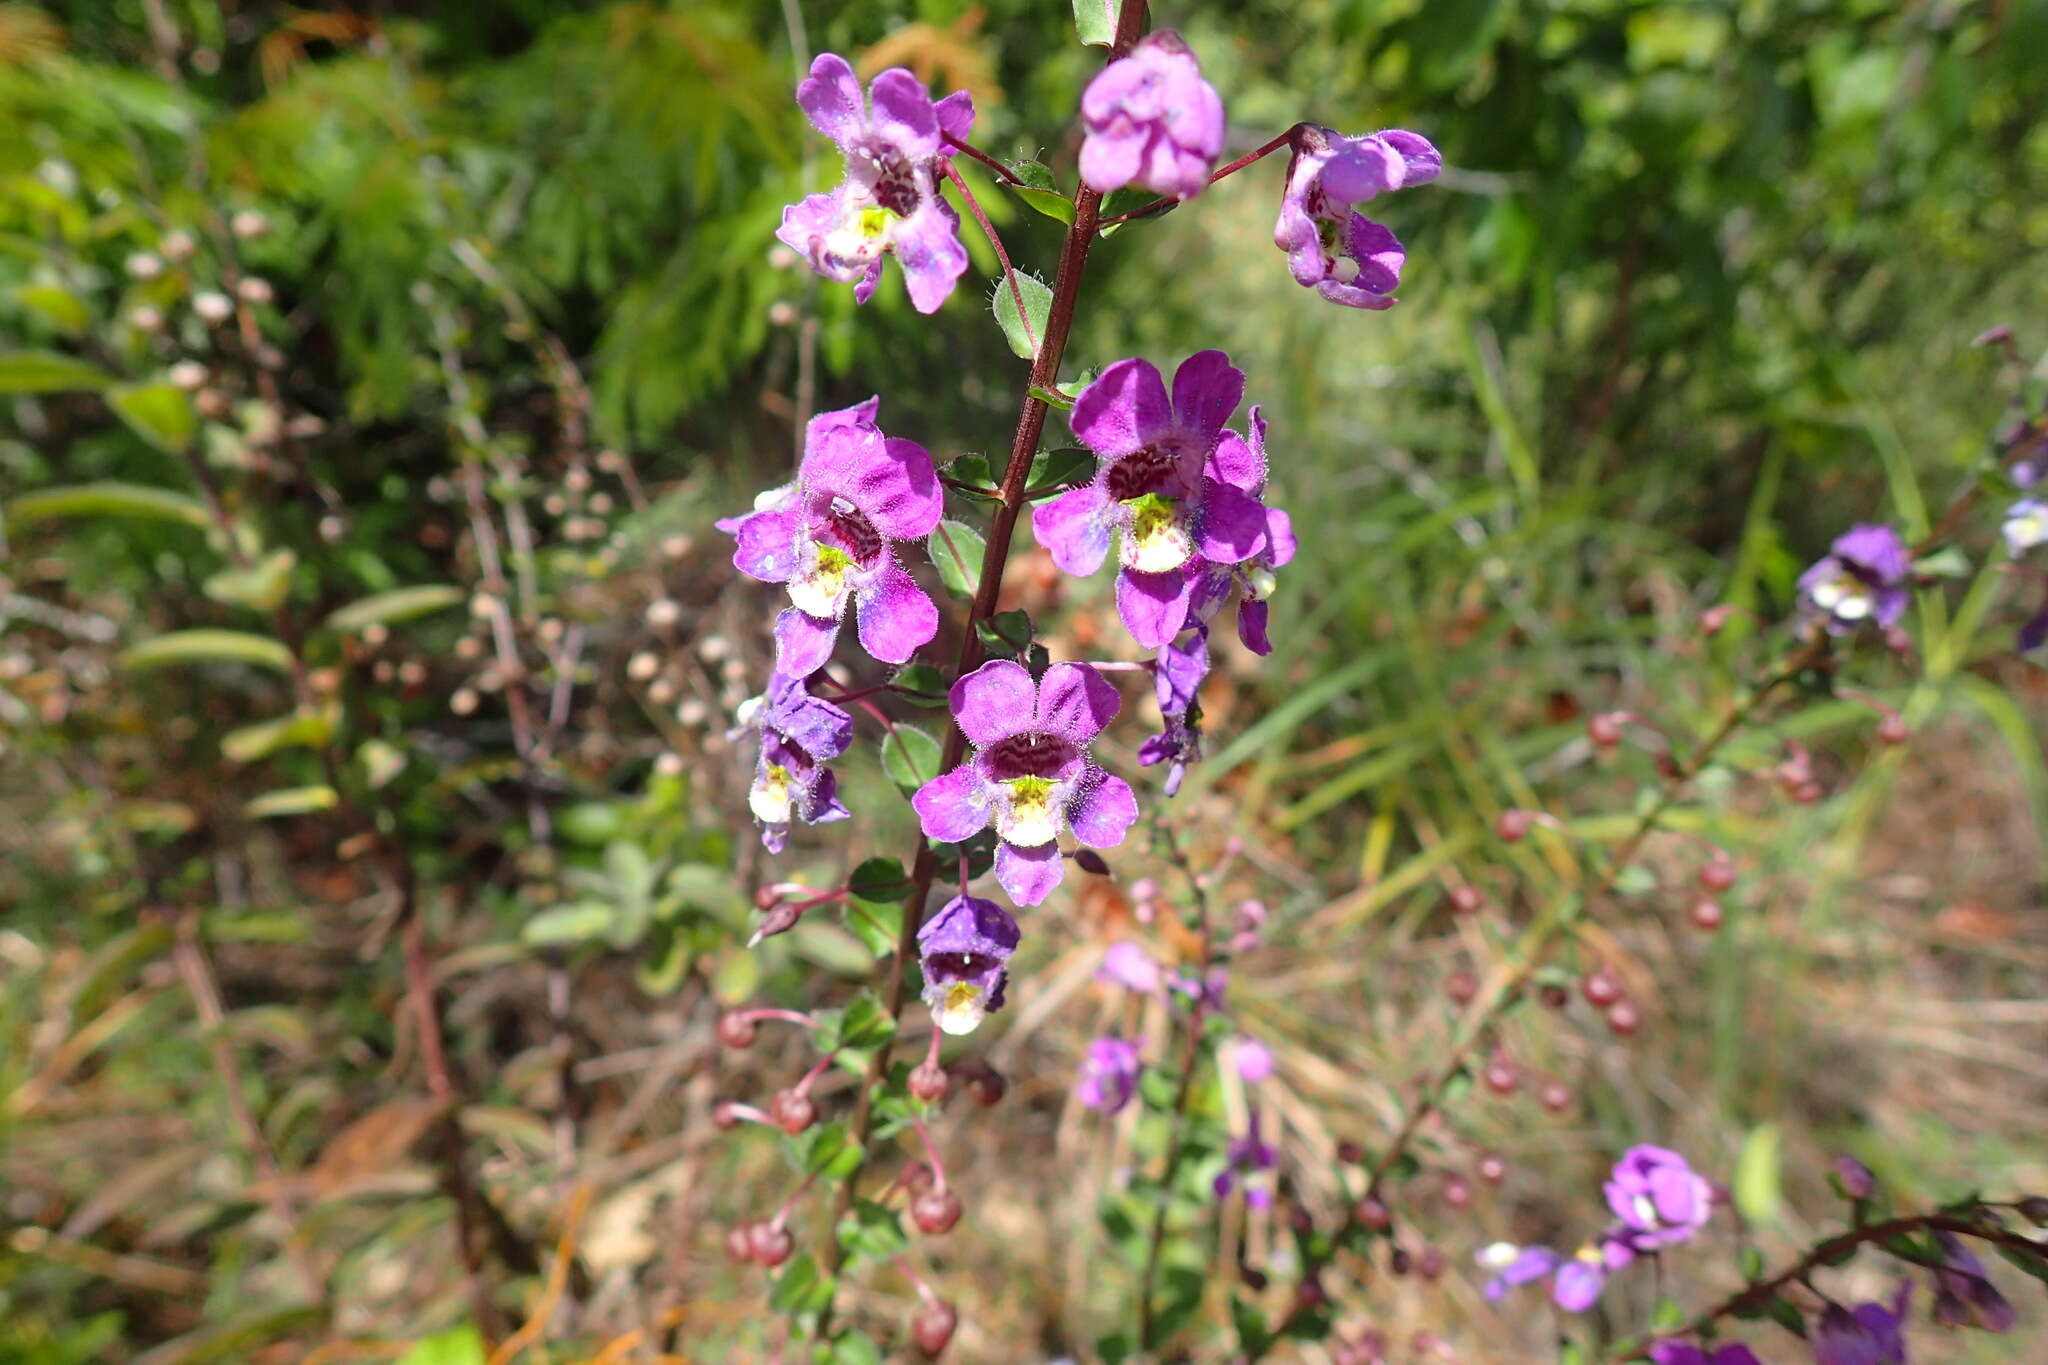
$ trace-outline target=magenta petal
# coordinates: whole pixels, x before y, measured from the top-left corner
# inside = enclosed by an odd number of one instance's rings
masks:
[[[857,304],[863,305],[871,299],[879,284],[883,271],[882,259],[877,256],[869,265],[866,271],[857,282],[854,295]]]
[[[941,148],[940,123],[926,87],[909,71],[899,67],[882,72],[869,85],[869,95],[872,107],[872,128],[878,139],[894,145],[907,159],[916,160],[936,155]]]
[[[861,512],[882,535],[895,540],[922,539],[936,527],[943,513],[943,495],[929,454],[918,443],[900,438],[885,438],[873,424],[873,399],[866,403],[814,419],[807,430],[806,449],[800,475],[807,490],[843,498]],[[864,420],[830,421],[859,413]]]
[[[1186,621],[1191,588],[1189,575],[1179,570],[1165,573],[1145,573],[1123,568],[1117,577],[1116,596],[1119,614],[1140,647],[1155,649],[1163,647],[1174,638]]]
[[[1082,664],[1058,663],[1047,669],[1037,688],[1037,729],[1085,746],[1117,715],[1121,704],[1120,694],[1099,671]]]
[[[958,239],[958,217],[945,201],[934,195],[896,227],[891,248],[904,274],[906,287],[914,307],[922,314],[935,313],[944,303],[969,265],[968,253]]]
[[[1599,1267],[1580,1260],[1572,1260],[1565,1263],[1557,1272],[1553,1282],[1553,1297],[1558,1306],[1570,1312],[1582,1312],[1592,1307],[1599,1297],[1604,1284],[1605,1275]]]
[[[857,633],[862,646],[878,661],[902,664],[938,633],[938,610],[926,593],[904,569],[892,559],[886,559],[879,573],[856,592]]]
[[[796,572],[804,524],[802,513],[791,510],[769,510],[744,518],[738,525],[733,564],[743,573],[765,582],[785,582]]]
[[[800,679],[822,667],[828,659],[839,630],[838,620],[813,617],[793,607],[783,609],[776,619],[774,633],[777,649],[775,667],[777,671]]]
[[[1354,213],[1348,223],[1346,253],[1357,261],[1359,270],[1353,284],[1375,294],[1390,294],[1398,287],[1405,260],[1405,250],[1394,233],[1383,225]]]
[[[1139,172],[1147,133],[1123,119],[1118,119],[1108,129],[1088,132],[1079,156],[1079,170],[1083,183],[1099,193],[1106,194],[1129,185]]]
[[[1011,660],[996,660],[985,663],[955,682],[949,693],[949,706],[963,733],[978,746],[1032,730],[1039,689],[1026,668]]]
[[[1084,779],[1079,792],[1067,808],[1068,821],[1076,838],[1090,847],[1105,848],[1119,844],[1130,826],[1136,821],[1139,811],[1134,791],[1125,779],[1097,770]]]
[[[1293,559],[1298,549],[1289,514],[1280,508],[1267,507],[1266,511],[1267,521],[1267,548],[1266,559],[1271,568],[1283,567]]]
[[[1399,187],[1408,188],[1431,182],[1440,175],[1443,164],[1442,154],[1423,136],[1406,130],[1388,129],[1377,135],[1402,157],[1405,166]]]
[[[969,138],[976,114],[971,94],[966,91],[957,91],[934,103],[933,107],[942,135],[964,142]],[[943,154],[952,156],[952,149],[948,145]]]
[[[997,879],[1018,906],[1034,906],[1044,901],[1061,882],[1064,871],[1064,861],[1056,842],[1029,848],[1003,842],[998,845],[994,867]]]
[[[1231,363],[1226,353],[1212,349],[1195,353],[1182,362],[1174,375],[1172,397],[1175,414],[1182,429],[1198,435],[1205,448],[1216,440],[1242,400],[1245,384],[1245,375]]]
[[[1265,461],[1246,439],[1233,430],[1225,430],[1206,461],[1205,472],[1209,477],[1251,494],[1259,493],[1266,475]]]
[[[1315,286],[1319,294],[1326,300],[1346,306],[1378,311],[1390,309],[1395,306],[1396,300],[1390,296],[1365,290],[1355,285],[1346,284],[1330,279],[1325,279]]]
[[[1102,457],[1114,458],[1133,453],[1165,436],[1173,422],[1164,381],[1156,367],[1139,357],[1114,362],[1079,395],[1070,414],[1070,424],[1077,437]]]
[[[1266,507],[1253,496],[1230,484],[1208,479],[1204,481],[1201,520],[1197,533],[1197,550],[1204,558],[1217,563],[1238,563],[1250,558],[1266,548],[1267,520]]]
[[[927,838],[959,843],[972,837],[986,827],[990,811],[981,778],[971,765],[964,765],[924,783],[913,796],[912,804]]]
[[[1111,545],[1112,528],[1107,515],[1108,499],[1103,490],[1093,484],[1075,488],[1035,507],[1032,516],[1034,534],[1062,571],[1079,577],[1089,577],[1101,567]]]
[[[807,196],[796,204],[785,207],[782,222],[775,235],[779,240],[803,257],[813,270],[844,281],[852,276],[833,276],[824,267],[823,242],[837,225],[841,215],[838,195],[830,193],[819,193]]]
[[[1241,641],[1252,652],[1263,657],[1271,654],[1272,648],[1268,632],[1269,603],[1262,599],[1245,598],[1240,600],[1238,611],[1238,628]]]
[[[797,86],[796,98],[799,105],[820,132],[841,146],[865,131],[864,112],[860,86],[854,71],[844,58],[834,53],[823,53],[812,62],[809,75]]]
[[[1349,139],[1332,155],[1322,172],[1322,186],[1329,196],[1343,203],[1365,202],[1385,191],[1400,187],[1407,169],[1400,153],[1380,137]]]

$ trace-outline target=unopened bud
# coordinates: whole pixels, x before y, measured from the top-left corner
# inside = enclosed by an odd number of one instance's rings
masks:
[[[725,1235],[724,1244],[726,1253],[734,1262],[745,1263],[753,1261],[752,1224],[740,1223],[731,1228]]]
[[[1719,901],[1710,896],[1701,896],[1694,901],[1689,911],[1690,922],[1702,932],[1712,932],[1718,929],[1723,921],[1723,909]]]
[[[794,1090],[785,1090],[777,1094],[771,1102],[769,1113],[773,1122],[787,1133],[794,1135],[807,1130],[816,1121],[816,1105],[807,1095]]]
[[[1850,1156],[1841,1155],[1834,1158],[1832,1165],[1835,1178],[1842,1192],[1851,1199],[1861,1200],[1870,1198],[1875,1191],[1876,1178],[1867,1166]]]
[[[264,214],[253,210],[242,210],[232,216],[230,224],[231,230],[237,238],[250,239],[262,236],[270,231],[270,222]]]
[[[749,940],[750,947],[766,938],[782,934],[795,926],[801,918],[801,911],[790,903],[780,903],[769,908]]]
[[[1482,1078],[1487,1088],[1497,1094],[1505,1096],[1514,1093],[1520,1082],[1519,1070],[1503,1051],[1496,1049],[1482,1072]]]
[[[204,291],[195,295],[192,300],[192,307],[201,320],[210,325],[217,325],[227,320],[233,314],[233,303],[225,294],[215,291]]]
[[[1445,1204],[1451,1208],[1461,1210],[1471,1205],[1473,1194],[1470,1183],[1461,1176],[1451,1175],[1444,1180],[1442,1194]]]
[[[1569,1002],[1569,992],[1565,987],[1554,982],[1545,982],[1538,987],[1538,999],[1545,1006],[1552,1009],[1563,1009]]]
[[[1367,1196],[1359,1200],[1353,1207],[1353,1219],[1362,1226],[1373,1231],[1385,1231],[1391,1226],[1392,1216],[1390,1208],[1376,1196]]]
[[[2036,1196],[2028,1196],[2017,1201],[2016,1207],[2019,1212],[2037,1226],[2048,1226],[2048,1197]]]
[[[1452,888],[1449,894],[1449,902],[1453,911],[1460,914],[1472,914],[1484,905],[1484,897],[1478,888],[1467,883],[1461,883]]]
[[[1972,339],[1971,345],[1980,347],[2009,344],[2014,337],[2010,325],[1998,325],[1985,330]]]
[[[1339,1161],[1346,1164],[1355,1165],[1362,1164],[1366,1158],[1366,1153],[1362,1144],[1352,1139],[1339,1140],[1336,1149],[1336,1154]]]
[[[770,1222],[754,1224],[750,1239],[753,1258],[763,1265],[772,1268],[780,1265],[788,1260],[793,1251],[793,1238],[787,1228]]]
[[[1444,990],[1447,997],[1452,1003],[1461,1007],[1470,1004],[1477,996],[1480,986],[1477,976],[1470,971],[1458,970],[1445,977]]]
[[[152,252],[143,251],[130,254],[125,261],[125,268],[128,275],[139,280],[147,280],[155,278],[162,273],[164,263],[160,256]]]
[[[1718,894],[1729,890],[1736,882],[1736,873],[1732,862],[1723,855],[1718,854],[1700,867],[1697,880],[1702,888],[1711,893]]]
[[[271,303],[274,299],[274,288],[265,278],[250,276],[242,279],[236,284],[236,294],[246,303],[259,306]]]
[[[1623,737],[1623,721],[1616,712],[1595,713],[1587,722],[1588,737],[1595,746],[1602,749],[1610,749],[1618,745]]]
[[[737,1011],[728,1011],[718,1018],[715,1031],[718,1041],[725,1046],[736,1050],[748,1048],[756,1038],[757,1026],[755,1019]]]
[[[1496,823],[1496,832],[1499,838],[1506,842],[1516,842],[1525,837],[1534,818],[1530,812],[1516,808],[1511,808],[1500,815]]]
[[[1405,1248],[1395,1247],[1389,1258],[1389,1267],[1390,1273],[1397,1277],[1406,1276],[1413,1267],[1413,1258]]]
[[[1475,1168],[1482,1181],[1490,1185],[1498,1185],[1504,1180],[1507,1173],[1507,1165],[1504,1158],[1497,1153],[1490,1152],[1481,1155]]]
[[[1560,1113],[1571,1107],[1574,1097],[1570,1088],[1562,1082],[1553,1080],[1546,1083],[1540,1091],[1539,1100],[1545,1110],[1554,1113]]]
[[[1730,605],[1723,604],[1711,607],[1702,613],[1700,623],[1703,633],[1709,636],[1719,633],[1734,615],[1736,608]]]
[[[1818,802],[1825,794],[1819,782],[1809,780],[1794,787],[1790,794],[1793,800],[1799,804],[1808,805]]]
[[[1001,1101],[1007,1090],[1007,1081],[1000,1072],[985,1064],[968,1077],[967,1086],[969,1094],[983,1107],[992,1107]]]
[[[1611,1031],[1619,1036],[1630,1036],[1639,1030],[1642,1020],[1640,1010],[1632,1001],[1622,999],[1609,1006],[1606,1012],[1606,1021]]]
[[[179,389],[189,393],[196,392],[206,385],[209,375],[207,366],[195,360],[184,360],[172,365],[166,374],[172,384]]]
[[[1598,968],[1583,977],[1580,984],[1581,993],[1589,1004],[1604,1009],[1620,999],[1622,992],[1620,984],[1605,968]]]
[[[913,1221],[920,1231],[929,1235],[941,1235],[951,1230],[962,1217],[963,1207],[960,1200],[951,1190],[934,1187],[920,1193],[911,1200],[910,1209]]]
[[[138,305],[128,313],[128,324],[138,331],[153,334],[163,327],[165,319],[160,309],[150,305]]]
[[[949,1088],[949,1079],[945,1069],[934,1061],[926,1061],[920,1063],[911,1070],[907,1084],[909,1092],[913,1097],[927,1104],[934,1104],[944,1100]]]
[[[936,1356],[943,1352],[957,1328],[958,1312],[951,1304],[941,1300],[935,1300],[923,1308],[912,1322],[912,1337],[920,1351],[929,1356]]]
[[[1415,1258],[1415,1269],[1423,1279],[1433,1281],[1441,1277],[1447,1268],[1447,1259],[1442,1251],[1434,1246],[1425,1246]]]
[[[1897,745],[1905,743],[1911,736],[1911,731],[1901,714],[1895,712],[1885,714],[1875,731],[1878,740],[1888,745]]]
[[[738,1103],[729,1100],[718,1103],[713,1110],[714,1127],[721,1130],[728,1130],[738,1125],[741,1120]]]
[[[1105,876],[1110,874],[1110,867],[1100,854],[1091,849],[1082,848],[1076,851],[1073,859],[1076,866],[1083,871],[1094,875]]]

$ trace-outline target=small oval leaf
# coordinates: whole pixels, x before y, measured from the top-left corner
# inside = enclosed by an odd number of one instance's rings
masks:
[[[168,633],[132,646],[120,656],[121,667],[132,672],[168,666],[216,663],[242,663],[288,673],[292,663],[290,651],[276,639],[244,632],[214,629],[195,629]]]
[[[335,611],[324,622],[328,628],[343,631],[360,630],[374,624],[389,624],[426,615],[461,602],[464,596],[462,590],[451,585],[418,585],[388,591],[360,599]]]

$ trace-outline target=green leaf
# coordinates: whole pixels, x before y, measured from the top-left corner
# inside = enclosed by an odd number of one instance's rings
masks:
[[[13,290],[16,300],[65,333],[75,336],[85,331],[90,321],[89,311],[79,298],[67,290],[51,285],[22,285]]]
[[[824,1365],[884,1365],[880,1349],[869,1336],[857,1329],[847,1329],[832,1339],[824,1359]]]
[[[943,467],[946,476],[958,482],[992,490],[997,486],[997,476],[987,456],[979,453],[962,454]]]
[[[942,674],[931,665],[913,664],[900,669],[891,681],[898,694],[910,704],[923,707],[946,706],[948,691]]]
[[[1915,561],[1912,567],[1916,574],[1928,577],[1959,579],[1970,577],[1975,571],[1975,567],[1967,554],[1960,547],[1948,546]]]
[[[1659,1299],[1653,1309],[1650,1321],[1650,1328],[1653,1333],[1666,1334],[1673,1332],[1685,1322],[1686,1316],[1682,1306],[1675,1300],[1667,1296]]]
[[[890,1014],[872,994],[862,993],[844,1010],[839,1027],[839,1046],[843,1049],[870,1050],[893,1037],[897,1026]]]
[[[1795,1335],[1805,1337],[1805,1319],[1796,1306],[1781,1296],[1775,1296],[1766,1307],[1767,1314],[1779,1325]]]
[[[1062,411],[1070,410],[1074,405],[1074,398],[1058,390],[1041,385],[1033,384],[1028,391],[1030,396],[1052,407]]]
[[[1993,1243],[1993,1247],[2001,1257],[2026,1274],[2048,1285],[2048,1256],[2003,1244]]]
[[[296,565],[296,555],[290,549],[278,549],[247,568],[228,568],[211,575],[203,585],[206,595],[225,604],[245,607],[260,612],[273,612],[284,600],[289,590],[291,573]]]
[[[222,753],[235,763],[252,763],[280,749],[294,746],[317,747],[326,743],[332,734],[336,717],[332,711],[305,710],[283,717],[238,728],[223,737],[220,746]]]
[[[1038,160],[1024,159],[1010,163],[1010,170],[1023,183],[1013,184],[1005,183],[1007,188],[1037,212],[1070,226],[1075,220],[1076,212],[1073,201],[1060,191],[1052,171]]]
[[[1738,1266],[1741,1274],[1746,1282],[1755,1282],[1761,1279],[1765,1270],[1765,1262],[1762,1252],[1752,1244],[1745,1244],[1738,1253]]]
[[[1081,447],[1062,447],[1038,452],[1033,459],[1026,481],[1027,493],[1038,494],[1058,490],[1083,482],[1093,477],[1096,471],[1096,458],[1093,452]]]
[[[595,901],[581,901],[564,906],[552,907],[531,916],[521,927],[521,940],[531,947],[552,947],[571,946],[600,941],[610,931],[615,915],[611,906]]]
[[[807,1316],[821,1311],[832,1301],[836,1281],[821,1274],[808,1253],[802,1253],[791,1260],[775,1278],[769,1299],[769,1306],[776,1312],[792,1316]]]
[[[324,783],[272,791],[247,802],[244,807],[244,814],[253,819],[310,814],[335,808],[340,799],[334,788]]]
[[[1160,197],[1148,191],[1132,188],[1126,188],[1114,192],[1103,199],[1099,216],[1105,220],[1138,210],[1155,202]],[[1098,235],[1107,238],[1124,229],[1129,223],[1106,223],[1098,229]],[[1172,202],[1153,212],[1145,221],[1156,220],[1178,207],[1178,202]]]
[[[1755,1127],[1746,1135],[1737,1159],[1732,1184],[1733,1203],[1751,1225],[1771,1224],[1777,1220],[1782,1202],[1780,1133],[1774,1124],[1765,1123]]]
[[[798,1169],[807,1174],[821,1175],[833,1179],[843,1179],[859,1167],[862,1156],[861,1146],[850,1138],[844,1123],[835,1121],[815,1126],[803,1135],[789,1141]]]
[[[873,1260],[885,1260],[907,1249],[908,1241],[902,1230],[899,1214],[867,1199],[857,1199],[837,1225],[836,1232],[840,1245],[850,1257],[863,1257]]]
[[[408,755],[396,746],[380,738],[371,738],[359,746],[354,758],[370,790],[381,790],[399,775],[409,763]]]
[[[1558,1344],[1558,1365],[1586,1365],[1586,1358],[1582,1349],[1577,1343],[1561,1338]]]
[[[160,667],[215,663],[242,663],[288,673],[293,659],[288,649],[275,639],[250,633],[217,629],[195,629],[168,633],[137,644],[124,651],[118,660],[125,670],[137,672]]]
[[[971,600],[978,586],[985,556],[985,543],[982,536],[971,527],[957,521],[945,520],[928,537],[927,550],[944,586],[957,597]]]
[[[1027,273],[1016,272],[997,282],[993,302],[993,312],[1012,351],[1022,359],[1035,359],[1039,343],[1044,339],[1052,296],[1051,288]],[[1020,293],[1024,304],[1024,317],[1019,316],[1017,300]],[[1027,332],[1025,317],[1030,321]]]
[[[398,588],[360,599],[339,609],[326,618],[325,627],[340,631],[358,631],[374,624],[390,624],[423,616],[459,603],[464,599],[464,591],[451,585],[435,584]]]
[[[850,897],[841,906],[843,921],[847,929],[866,949],[872,957],[879,959],[895,951],[900,938],[904,908],[901,900],[873,901]]]
[[[197,428],[197,417],[186,394],[168,382],[158,381],[144,384],[119,386],[108,393],[107,403],[131,430],[155,447],[171,454],[181,453],[189,447]]]
[[[1120,11],[1120,0],[1073,0],[1073,10],[1078,37],[1084,45],[1108,46],[1112,44]]]
[[[0,354],[0,393],[42,393],[103,390],[115,381],[113,376],[86,362],[58,352],[24,350]]]
[[[898,722],[882,737],[880,748],[881,764],[886,775],[905,791],[913,791],[938,775],[942,749],[937,739],[917,726]]]
[[[1022,651],[1030,645],[1033,637],[1033,625],[1028,613],[1019,608],[1001,612],[990,618],[976,622],[976,629],[987,649],[996,654],[1014,654]]]
[[[855,868],[848,880],[848,889],[851,895],[863,901],[887,903],[898,902],[909,894],[911,885],[900,861],[892,857],[874,857],[864,861]]]
[[[203,529],[211,523],[205,505],[188,496],[164,488],[114,481],[51,488],[13,498],[6,505],[6,521],[10,528],[41,520],[83,516],[112,516],[143,520],[162,520],[180,522]]]
[[[486,1354],[482,1335],[473,1324],[465,1323],[419,1340],[397,1361],[397,1365],[484,1365]]]

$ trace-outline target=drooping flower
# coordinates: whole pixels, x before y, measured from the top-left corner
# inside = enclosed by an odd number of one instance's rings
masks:
[[[1141,39],[1126,56],[1108,64],[1091,82],[1082,96],[1081,111],[1086,132],[1079,159],[1080,176],[1089,187],[1104,194],[1133,184],[1183,201],[1204,190],[1224,144],[1224,107],[1214,87],[1202,77],[1198,61],[1177,32],[1163,28]]]
[[[1822,621],[1830,634],[1848,634],[1867,621],[1889,628],[1904,614],[1909,601],[1908,583],[1911,567],[1909,551],[1896,532],[1887,526],[1867,523],[1856,525],[1833,542],[1829,553],[1806,570],[1798,581],[1802,618]]]
[[[1681,1341],[1662,1341],[1650,1347],[1648,1356],[1657,1365],[1761,1365],[1760,1361],[1751,1349],[1742,1343],[1724,1343],[1710,1353],[1701,1346]]]
[[[1218,1200],[1227,1198],[1238,1188],[1243,1188],[1245,1201],[1250,1208],[1262,1210],[1271,1206],[1272,1194],[1263,1175],[1277,1164],[1276,1150],[1261,1139],[1261,1118],[1257,1108],[1253,1107],[1249,1114],[1247,1132],[1227,1143],[1225,1169],[1216,1176],[1212,1186]]]
[[[1228,597],[1233,587],[1241,589],[1237,614],[1239,637],[1247,648],[1264,657],[1272,648],[1268,631],[1269,600],[1275,586],[1274,571],[1290,562],[1298,549],[1289,514],[1264,502],[1267,471],[1265,440],[1267,426],[1256,404],[1250,411],[1246,437],[1226,429],[1205,467],[1209,477],[1244,492],[1259,508],[1265,519],[1264,545],[1255,553],[1238,563],[1215,563],[1204,560],[1196,571],[1190,606],[1190,616],[1206,622]]]
[[[1712,1213],[1713,1187],[1677,1153],[1649,1144],[1631,1147],[1615,1166],[1604,1188],[1606,1199],[1621,1225],[1621,1234],[1634,1249],[1645,1252],[1687,1241],[1703,1227]]]
[[[2048,504],[2028,498],[2017,501],[2008,508],[2001,526],[2001,530],[2009,555],[2016,559],[2048,541]]]
[[[2010,1332],[2016,1322],[2016,1313],[2009,1301],[1991,1284],[1984,1263],[1954,1235],[1938,1231],[1935,1235],[1944,1257],[1944,1265],[1936,1271],[1935,1320],[1949,1326],[1977,1326],[1993,1333]]]
[[[883,255],[895,255],[914,307],[929,315],[943,304],[970,261],[958,238],[959,217],[940,192],[944,160],[954,153],[946,138],[966,139],[975,117],[971,97],[962,91],[933,102],[925,86],[907,70],[895,67],[874,77],[865,101],[856,75],[844,58],[828,52],[817,57],[797,90],[797,101],[816,128],[838,145],[845,158],[845,181],[833,192],[812,195],[786,209],[777,238],[803,255],[816,273],[840,282],[856,282],[855,300],[865,304],[880,281]]]
[[[1165,980],[1164,971],[1156,959],[1139,944],[1130,940],[1119,940],[1107,949],[1095,974],[1095,980],[1117,985],[1138,994],[1151,994],[1162,990]]]
[[[1016,919],[993,902],[965,895],[955,896],[917,931],[924,984],[923,997],[940,1029],[951,1035],[972,1033],[985,1015],[1003,1007],[1006,985],[1006,964],[1021,939]]]
[[[760,745],[755,776],[749,791],[749,806],[759,826],[762,843],[770,852],[779,853],[785,845],[792,818],[817,825],[846,818],[849,812],[837,797],[835,773],[825,765],[847,749],[854,733],[850,715],[837,706],[808,694],[800,677],[778,672],[771,676],[767,692],[741,705],[736,734],[757,731]]]
[[[1153,671],[1156,699],[1165,725],[1161,733],[1147,737],[1136,751],[1140,765],[1170,764],[1162,792],[1169,798],[1177,793],[1188,765],[1201,759],[1202,715],[1196,693],[1210,668],[1206,626],[1199,624],[1159,650]]]
[[[821,667],[829,656],[848,602],[854,604],[860,643],[877,660],[901,664],[937,633],[938,609],[897,560],[892,542],[922,539],[940,523],[944,501],[929,454],[917,442],[885,436],[875,423],[878,397],[852,407],[819,414],[807,426],[805,452],[795,483],[761,494],[752,513],[716,523],[737,537],[734,566],[758,580],[785,584],[792,604],[776,618],[777,670],[801,678]]]
[[[953,716],[976,750],[967,763],[922,785],[912,800],[928,838],[961,842],[993,823],[1000,841],[994,866],[997,879],[1020,906],[1038,905],[1059,885],[1065,868],[1057,838],[1064,828],[1090,848],[1118,845],[1139,811],[1129,783],[1094,766],[1085,747],[1117,713],[1121,701],[1115,689],[1094,669],[1075,663],[1054,664],[1036,682],[1022,664],[995,659],[958,680],[948,695]]]
[[[1171,400],[1161,373],[1147,361],[1134,358],[1112,363],[1077,399],[1069,418],[1076,436],[1098,456],[1098,472],[1091,482],[1038,505],[1033,512],[1034,532],[1063,571],[1085,577],[1098,570],[1116,538],[1120,564],[1116,591],[1119,614],[1141,647],[1156,649],[1169,644],[1187,621],[1194,576],[1189,569],[1196,557],[1213,564],[1237,564],[1257,554],[1266,544],[1266,510],[1241,488],[1211,476],[1204,469],[1243,393],[1244,377],[1221,351],[1209,350],[1190,356],[1175,372]]]
[[[1816,1365],[1906,1365],[1907,1358],[1903,1326],[1911,1293],[1911,1283],[1901,1280],[1889,1304],[1868,1302],[1849,1310],[1832,1304],[1820,1314],[1809,1341]]]
[[[1386,192],[1428,183],[1442,172],[1442,156],[1423,136],[1403,130],[1388,130],[1354,138],[1317,125],[1304,125],[1296,135],[1274,241],[1289,257],[1290,270],[1298,283],[1341,305],[1378,310],[1391,307],[1405,260],[1405,249],[1389,229],[1357,212],[1354,206]]]
[[[1108,1114],[1117,1113],[1127,1105],[1135,1094],[1140,1068],[1140,1061],[1136,1047],[1124,1040],[1110,1036],[1092,1040],[1085,1053],[1075,1093],[1084,1106]]]

